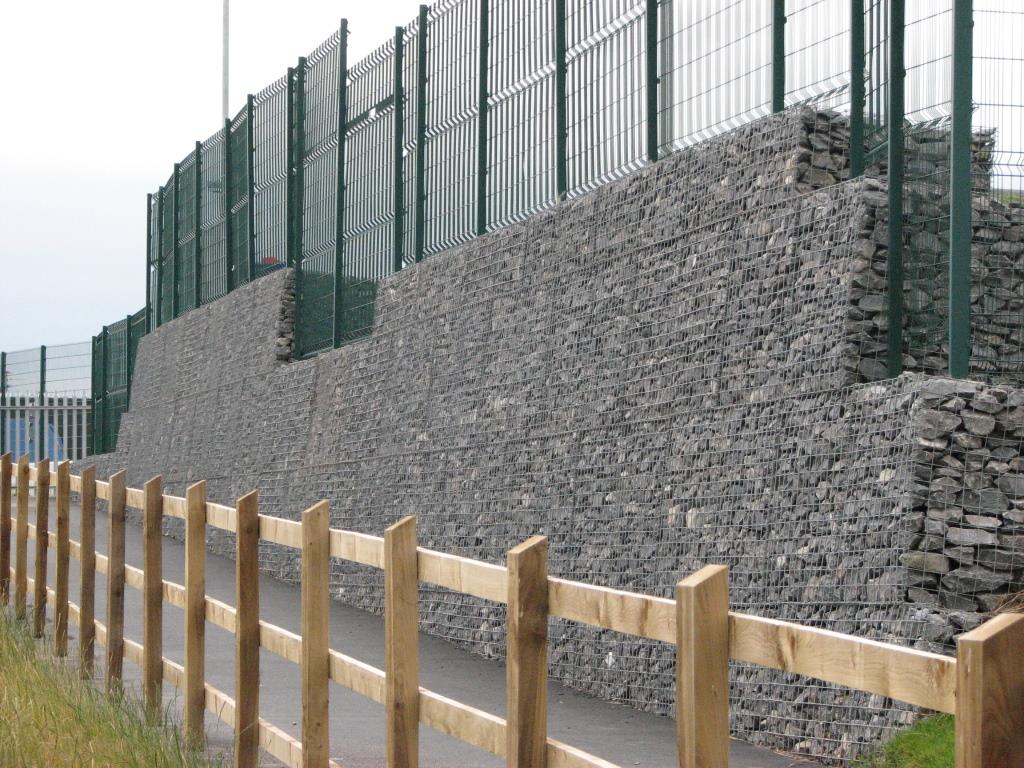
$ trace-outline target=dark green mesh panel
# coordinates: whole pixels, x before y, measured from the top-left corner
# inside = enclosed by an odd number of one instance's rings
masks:
[[[465,0],[443,0],[431,6],[428,19],[427,54],[428,85],[427,94],[425,160],[425,254],[433,254],[470,239],[475,235],[476,217],[478,100],[479,4]]]
[[[195,306],[195,275],[197,218],[196,213],[196,171],[195,154],[190,154],[180,163],[178,177],[177,214],[177,241],[176,270],[177,314],[179,315]]]
[[[287,263],[287,190],[289,169],[287,156],[288,134],[288,81],[284,76],[255,96],[254,130],[255,142],[254,175],[255,271],[257,275]]]
[[[344,257],[342,278],[339,282],[341,309],[341,340],[345,342],[364,337],[372,330],[377,281],[392,271],[393,260],[394,128],[395,107],[393,85],[394,43],[390,41],[349,70],[349,121],[346,143],[346,202],[344,214]]]
[[[224,131],[219,131],[203,142],[201,155],[200,202],[200,216],[201,234],[200,241],[201,263],[201,303],[206,303],[227,293],[227,263],[225,217],[224,164]]]
[[[336,236],[338,135],[339,35],[335,34],[315,50],[308,58],[304,81],[303,115],[304,147],[301,159],[303,190],[301,261],[297,284],[298,298],[302,311],[297,318],[296,343],[299,354],[303,355],[329,348],[333,345],[334,268],[336,255]]]
[[[252,279],[252,263],[250,223],[248,126],[245,108],[231,121],[230,138],[230,167],[228,171],[228,197],[232,235],[231,242],[231,260],[234,271],[234,284],[238,286]]]

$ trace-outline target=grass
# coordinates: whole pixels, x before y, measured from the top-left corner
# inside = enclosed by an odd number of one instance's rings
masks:
[[[922,719],[912,727],[900,733],[880,747],[876,753],[855,763],[856,768],[952,768],[954,764],[954,718],[950,715],[936,715]]]
[[[48,654],[49,645],[31,640],[24,625],[15,622],[0,609],[0,765],[11,768],[59,768],[113,766],[128,768],[206,768],[217,765],[200,752],[189,748],[167,720],[157,724],[149,724],[138,703],[127,696],[108,697],[90,682],[80,680],[76,668]]]

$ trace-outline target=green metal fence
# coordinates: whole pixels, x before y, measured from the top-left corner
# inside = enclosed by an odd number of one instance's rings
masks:
[[[91,381],[92,405],[91,454],[97,454],[111,451],[116,448],[118,432],[122,415],[129,408],[135,359],[139,341],[146,332],[147,312],[145,308],[103,329],[91,342]]]
[[[10,452],[17,457],[26,454],[34,461],[47,457],[53,461],[76,460],[86,456],[90,449],[92,425],[90,377],[91,371],[89,342],[47,346],[23,350],[0,352],[0,454]]]
[[[1008,0],[444,0],[439,0],[361,61],[349,62],[347,23],[246,104],[237,115],[175,165],[171,178],[149,198],[146,328],[156,327],[272,269],[287,265],[297,269],[296,351],[302,357],[365,337],[372,329],[379,280],[424,258],[579,194],[680,149],[793,103],[811,103],[849,116],[850,168],[836,170],[837,180],[867,172],[889,176],[889,372],[897,375],[906,361],[961,376],[973,372],[1024,374],[1024,302],[1009,295],[999,306],[971,304],[971,280],[980,278],[971,254],[987,216],[1014,235],[1021,204],[1021,101],[1012,88],[1024,78],[1016,31],[1024,13]],[[972,213],[971,189],[991,195],[998,204]],[[1012,328],[996,342],[991,327]]]

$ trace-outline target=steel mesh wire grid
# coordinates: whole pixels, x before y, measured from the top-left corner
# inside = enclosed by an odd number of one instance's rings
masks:
[[[250,182],[250,151],[248,135],[249,128],[246,108],[242,109],[230,123],[228,183],[228,206],[232,236],[229,255],[233,269],[232,285],[236,287],[249,281],[253,276],[252,233],[250,229],[251,207],[252,202],[249,198]]]
[[[865,165],[877,167],[886,159],[888,146],[887,135],[888,93],[889,55],[888,24],[889,0],[865,0],[864,38],[865,42],[865,108],[864,119]]]
[[[337,188],[340,33],[335,33],[307,57],[304,77],[302,171],[302,237],[300,257],[300,268],[297,272],[297,300],[304,309],[298,318],[296,344],[301,355],[330,348],[333,344],[334,282],[337,239]]]
[[[663,58],[660,108],[662,127],[660,140],[664,151],[672,151],[706,139],[771,112],[772,86],[772,3],[746,0],[723,2],[716,0],[671,0],[671,9],[665,13],[659,42]]]
[[[158,284],[161,292],[157,298],[162,323],[174,317],[174,296],[177,276],[176,271],[175,217],[174,204],[176,187],[173,173],[163,188],[158,192],[159,202],[158,208],[160,223],[159,252],[161,279]]]
[[[288,245],[288,199],[289,165],[288,150],[289,84],[287,76],[283,76],[255,96],[254,124],[253,131],[255,146],[254,173],[254,198],[253,202],[255,229],[255,274],[258,275],[287,263]]]
[[[907,367],[938,373],[948,369],[949,261],[950,120],[952,101],[952,0],[907,0],[904,43],[905,99],[903,214],[904,312],[905,316],[904,347]]]
[[[523,219],[535,212],[553,205],[556,199],[555,72],[554,10],[556,0],[506,0],[491,7],[488,71],[488,90],[487,227],[492,229]]]
[[[197,263],[199,239],[196,185],[198,168],[196,152],[188,155],[179,163],[177,177],[176,247],[174,261],[174,288],[178,315],[196,306],[195,273]]]
[[[640,167],[646,160],[646,98],[645,64],[646,60],[645,15],[646,2],[642,0],[570,0],[567,4],[567,165],[569,194],[581,194]]]
[[[342,341],[352,341],[366,336],[372,331],[378,280],[393,271],[394,250],[395,180],[394,122],[395,118],[394,69],[394,41],[390,40],[350,69],[348,89],[349,124],[346,135],[346,192],[344,218],[344,267],[339,287],[341,308],[340,326]]]
[[[224,143],[224,131],[220,130],[204,141],[201,146],[200,179],[199,189],[200,195],[200,291],[199,303],[204,304],[226,294],[228,290],[227,269],[227,250],[225,220]]]
[[[428,20],[425,166],[425,255],[430,255],[471,239],[476,233],[477,191],[478,116],[480,0],[442,0],[430,6]]]
[[[402,129],[398,150],[401,166],[401,197],[400,202],[401,230],[397,268],[404,268],[417,262],[416,246],[417,242],[416,198],[419,181],[417,177],[418,155],[419,61],[419,18],[402,27],[402,44],[403,48],[401,74]]]
[[[1024,57],[1019,42],[1024,36],[1024,9],[1010,0],[976,0],[974,7],[973,99],[975,106],[972,125],[975,157],[972,165],[974,190],[973,215],[972,277],[983,289],[973,291],[971,324],[972,340],[971,371],[981,375],[1018,383],[1024,380],[1024,195],[1024,107],[1015,96],[1024,88]]]
[[[851,12],[849,2],[836,3],[832,0],[788,0],[786,7],[785,42],[786,58],[786,105],[811,102],[818,106],[839,109],[849,107],[849,90],[851,78],[850,41]]]

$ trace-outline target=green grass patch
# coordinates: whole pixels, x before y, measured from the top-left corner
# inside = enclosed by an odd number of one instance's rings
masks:
[[[950,715],[936,715],[922,719],[912,727],[898,734],[879,748],[874,754],[855,762],[856,768],[954,768],[954,718]]]
[[[209,760],[203,753],[189,748],[168,720],[153,724],[148,722],[138,702],[126,696],[109,697],[88,681],[80,680],[76,669],[69,663],[53,658],[49,651],[52,645],[31,640],[24,624],[15,622],[0,609],[0,765],[10,768],[69,768],[83,766],[123,766],[127,768],[205,768],[221,764]]]

